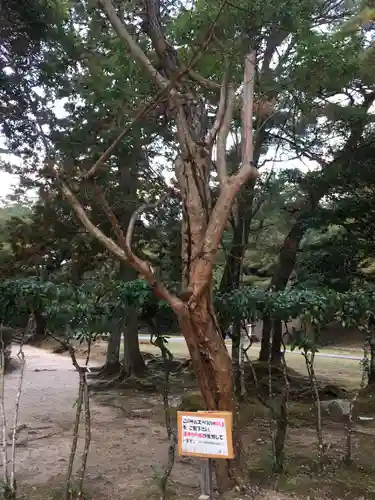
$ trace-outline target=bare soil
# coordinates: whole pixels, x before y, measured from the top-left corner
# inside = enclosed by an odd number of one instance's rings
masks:
[[[157,483],[158,473],[167,455],[166,433],[158,414],[159,396],[132,391],[116,392],[107,391],[91,398],[92,438],[86,480],[88,497],[97,500],[134,500],[158,497]],[[78,377],[68,357],[54,354],[27,345],[24,350],[27,359],[18,427],[17,475],[21,498],[33,500],[61,499],[60,493],[67,467],[75,412],[74,404],[77,396]],[[170,492],[172,496],[177,493],[179,499],[198,498],[199,462],[192,460],[178,459],[170,481]],[[13,426],[13,406],[19,378],[19,371],[15,370],[6,377],[5,400],[9,432]],[[267,494],[267,498],[279,499],[283,497]],[[265,498],[261,493],[256,498]]]
[[[262,406],[252,400],[244,409],[244,417],[248,423],[243,438],[249,453],[249,488],[242,492],[234,492],[228,497],[239,500],[248,498],[273,500],[347,498],[369,499],[375,497],[375,469],[373,448],[375,428],[357,429],[355,440],[355,464],[349,469],[341,465],[340,458],[344,454],[345,438],[342,425],[336,422],[327,422],[325,439],[331,444],[324,475],[315,475],[313,463],[316,452],[313,414],[309,404],[291,404],[291,423],[288,436],[286,473],[277,480],[269,475],[271,467],[268,417]],[[162,465],[167,457],[167,442],[160,395],[125,388],[101,391],[91,396],[92,438],[85,484],[88,498],[92,500],[138,500],[160,498],[158,491],[158,479]],[[67,467],[75,412],[74,404],[77,396],[78,378],[69,358],[26,345],[24,349],[27,361],[18,429],[17,475],[21,498],[33,500],[60,500]],[[199,461],[178,457],[169,484],[169,497],[181,500],[199,497]],[[9,430],[13,427],[12,410],[19,374],[16,370],[6,376],[5,396]],[[94,365],[102,362],[102,345],[94,351]],[[176,405],[180,398],[174,396],[171,403]],[[368,405],[369,413],[375,412],[374,405]],[[275,488],[283,492],[271,491]]]

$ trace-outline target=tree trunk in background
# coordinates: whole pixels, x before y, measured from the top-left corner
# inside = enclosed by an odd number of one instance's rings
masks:
[[[307,227],[303,222],[302,217],[300,217],[289,232],[285,239],[279,254],[279,259],[278,266],[271,280],[270,288],[276,291],[281,291],[285,288],[294,269],[296,263],[298,248]],[[259,356],[259,361],[268,361],[269,357],[270,338],[272,323],[270,316],[263,316],[263,324],[261,348]],[[280,358],[282,338],[282,325],[280,320],[274,320],[274,338],[271,355],[274,362],[280,362]]]
[[[264,362],[268,362],[269,358],[269,352],[271,333],[273,327],[272,345],[271,348],[271,361],[275,363],[281,363],[282,330],[282,322],[279,320],[272,320],[270,316],[266,315],[263,318],[263,326],[262,335],[261,348],[259,356],[259,360]]]
[[[220,285],[220,291],[225,292],[235,290],[239,285],[241,274],[242,262],[245,248],[245,244],[242,240],[242,227],[239,227],[234,233],[231,245],[227,255],[226,261],[222,278]]]
[[[233,235],[232,243],[228,254],[220,286],[220,290],[223,294],[229,292],[238,288],[240,284],[242,264],[245,247],[243,240],[242,222],[239,221]],[[240,392],[240,376],[239,355],[241,328],[241,324],[239,320],[232,325],[232,359],[233,375],[234,391],[238,396]],[[220,328],[224,338],[225,338],[230,325],[227,319],[225,318],[220,320]]]
[[[119,359],[120,353],[120,349],[122,329],[123,324],[120,320],[118,323],[113,326],[110,336],[108,340],[108,344],[106,358],[106,362],[101,372],[107,375],[113,375],[119,373],[121,370],[121,364]]]
[[[371,332],[369,345],[370,343],[370,363],[368,377],[368,385],[373,387],[371,388],[375,388],[375,329],[373,325],[370,330]]]
[[[35,311],[34,315],[35,317],[35,328],[36,326],[35,334],[35,338],[41,341],[46,337],[46,321],[44,317],[39,311]]]
[[[129,307],[129,311],[126,319],[119,318],[117,324],[113,329],[109,338],[108,345],[106,363],[102,371],[110,375],[122,372],[127,376],[133,375],[140,376],[145,373],[146,367],[142,355],[140,351],[138,333],[138,315],[136,309]],[[130,276],[130,271],[134,271],[130,268],[125,268],[120,271],[120,276],[126,281],[131,281]],[[120,362],[120,354],[121,336],[122,332],[124,336],[124,340],[123,367]]]
[[[144,375],[146,370],[146,366],[140,350],[138,335],[138,324],[139,326],[137,309],[133,307],[129,307],[129,311],[126,325],[124,333],[124,342],[123,365],[123,371],[126,376],[134,376],[138,377]]]
[[[128,311],[125,319],[124,338],[123,368],[125,375],[129,376],[132,375],[139,376],[145,373],[146,367],[142,355],[140,351],[138,333],[138,309],[129,305],[127,309]],[[127,282],[135,280],[138,278],[138,274],[133,268],[122,263],[120,263],[120,268],[119,275],[123,281]]]
[[[33,345],[37,345],[41,344],[46,337],[46,321],[44,317],[39,311],[35,311],[34,313],[35,323],[35,332],[34,330],[32,338],[27,342]],[[32,332],[27,332],[30,333]]]
[[[234,390],[237,397],[241,397],[241,379],[240,364],[239,357],[240,359],[241,336],[241,321],[238,320],[233,323],[232,338],[232,358],[233,380]]]
[[[246,204],[242,201],[238,211],[238,219],[236,222],[231,245],[228,253],[220,286],[221,293],[227,293],[239,288],[241,280],[243,260],[248,241],[251,218],[247,213],[252,206],[252,195],[250,195],[251,202]],[[241,377],[239,360],[241,332],[241,320],[233,322],[232,337],[232,363],[234,390],[237,396],[240,396],[241,386]],[[220,326],[225,338],[229,325],[228,320],[224,318],[220,320]],[[254,188],[253,182],[251,187],[247,186],[247,190]]]
[[[105,366],[109,369],[111,373],[118,373],[125,371],[126,375],[133,374],[131,369],[129,373],[127,368],[132,368],[132,363],[139,374],[146,368],[139,349],[138,336],[138,325],[137,310],[129,314],[127,318],[118,318],[120,331],[113,331],[108,342],[107,358]],[[119,221],[122,230],[126,232],[132,215],[137,204],[137,189],[139,184],[138,175],[138,163],[144,161],[142,150],[138,148],[127,158],[123,162],[118,171],[118,180],[122,195],[123,203],[117,205],[115,214]],[[123,262],[120,262],[117,279],[127,282],[138,279],[138,274],[134,269]],[[122,367],[120,361],[121,332],[124,332],[124,352],[123,356],[124,366]]]

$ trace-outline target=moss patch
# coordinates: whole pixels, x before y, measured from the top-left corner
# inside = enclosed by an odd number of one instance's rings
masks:
[[[200,392],[194,391],[192,392],[187,392],[183,394],[181,398],[181,402],[178,406],[177,411],[203,411],[205,407],[202,396],[201,396]]]

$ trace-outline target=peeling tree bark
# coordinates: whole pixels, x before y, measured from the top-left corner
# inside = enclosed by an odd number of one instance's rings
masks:
[[[222,410],[234,412],[232,377],[232,367],[230,358],[220,331],[217,324],[210,294],[207,291],[193,310],[186,308],[178,314],[178,318],[181,331],[185,338],[191,358],[197,382],[201,392],[206,409],[211,410]],[[218,460],[216,474],[219,490],[227,490],[232,485],[232,475],[229,461]]]

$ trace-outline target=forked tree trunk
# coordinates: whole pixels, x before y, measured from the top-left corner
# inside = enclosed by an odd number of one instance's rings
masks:
[[[176,162],[176,175],[182,203],[182,259],[183,263],[182,290],[179,296],[172,294],[158,278],[149,263],[139,258],[132,250],[132,240],[136,220],[145,209],[155,209],[158,203],[145,204],[135,211],[128,225],[125,237],[115,215],[106,202],[103,205],[121,246],[110,239],[94,226],[67,184],[60,177],[58,181],[64,194],[70,202],[85,227],[125,264],[132,267],[145,278],[158,297],[168,302],[176,314],[192,358],[197,380],[207,409],[233,411],[232,369],[231,362],[214,313],[212,302],[212,274],[217,252],[237,194],[244,185],[258,177],[258,172],[253,163],[253,114],[256,55],[254,50],[245,57],[245,68],[243,84],[242,135],[241,165],[234,174],[230,175],[226,164],[226,144],[233,121],[233,111],[236,99],[235,86],[227,83],[227,77],[223,81],[215,119],[212,127],[208,130],[207,104],[203,96],[192,94],[191,85],[173,81],[177,77],[183,79],[177,53],[166,40],[159,3],[152,1],[144,1],[146,18],[143,26],[151,40],[162,69],[162,74],[156,69],[118,16],[111,0],[100,0],[100,4],[115,30],[128,46],[133,57],[149,74],[163,93],[169,88],[168,99],[175,121],[180,154]],[[211,200],[212,149],[216,141],[216,168],[220,183],[220,193],[213,207]],[[221,460],[217,465],[217,477],[220,487],[225,488],[230,483],[229,462]],[[111,153],[111,145],[85,176],[94,175],[98,164]]]

